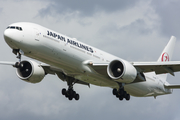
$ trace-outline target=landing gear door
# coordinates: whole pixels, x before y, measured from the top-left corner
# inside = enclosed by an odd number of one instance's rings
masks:
[[[40,41],[40,34],[41,34],[37,28],[34,28],[34,34],[35,38],[34,36],[35,41]]]

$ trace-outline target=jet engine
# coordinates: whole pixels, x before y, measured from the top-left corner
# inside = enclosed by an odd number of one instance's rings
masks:
[[[131,64],[128,62],[124,60],[114,60],[110,62],[107,68],[107,72],[110,78],[116,81],[124,83],[130,83],[134,81],[136,79],[137,75],[137,71],[135,67]]]
[[[18,77],[22,80],[27,81],[25,82],[36,83],[41,82],[41,81],[44,77],[45,76],[45,72],[41,65],[35,62],[36,61],[31,61],[31,60],[29,61],[24,61],[20,62],[20,64],[18,68],[17,69],[16,73]]]

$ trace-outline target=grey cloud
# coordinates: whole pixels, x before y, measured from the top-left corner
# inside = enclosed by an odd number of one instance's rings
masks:
[[[180,38],[180,25],[178,21],[180,21],[179,10],[180,12],[180,2],[175,0],[166,0],[162,2],[161,0],[153,0],[152,3],[152,4],[155,9],[156,13],[160,16],[161,20],[161,31],[163,35],[168,36],[174,35],[179,38]]]
[[[3,9],[1,7],[0,10],[0,15]]]
[[[76,1],[68,0],[51,0],[49,5],[45,8],[44,8],[39,11],[39,15],[41,15],[43,17],[47,15],[52,15],[52,11],[56,13],[54,14],[60,14],[69,13],[67,12],[72,13],[74,11],[79,11],[81,16],[90,16],[96,12],[98,11],[113,12],[118,10],[122,10],[127,9],[134,6],[138,1],[129,1],[119,0],[121,1],[114,0],[108,1],[110,0],[100,0],[98,1],[94,0],[88,1],[80,0]]]
[[[128,34],[134,34],[135,33],[143,35],[147,35],[152,33],[153,29],[149,28],[149,27],[145,22],[143,19],[139,19],[135,21],[134,22],[127,26],[122,27],[121,30],[122,31],[129,31]]]
[[[143,57],[142,56],[142,55],[142,49],[146,49],[145,47],[148,42],[149,42],[148,39],[140,40],[141,38],[142,37],[145,37],[153,34],[153,27],[146,24],[146,22],[142,19],[138,19],[136,20],[130,24],[120,27],[119,28],[117,24],[111,23],[103,27],[99,30],[99,34],[104,35],[102,36],[101,37],[102,41],[99,41],[102,46],[101,45],[101,49],[107,49],[111,50],[107,52],[109,52],[120,57],[126,58],[127,56],[127,54],[131,54],[135,52],[140,53],[141,53],[141,54],[137,54],[136,56],[133,56],[133,60],[135,60]],[[138,37],[135,38],[133,37],[138,35],[142,36]],[[114,46],[114,49],[110,48],[108,48],[112,46]],[[126,52],[124,52],[125,49],[123,48],[126,48]],[[127,48],[131,47],[131,49],[129,49]],[[141,41],[141,44],[138,43]],[[159,52],[161,52],[160,50]]]

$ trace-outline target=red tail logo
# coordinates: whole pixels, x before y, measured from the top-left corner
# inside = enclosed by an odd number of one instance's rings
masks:
[[[165,61],[163,62],[169,61],[169,57],[168,52],[167,54],[166,52],[162,54],[161,62],[162,60],[162,62]]]

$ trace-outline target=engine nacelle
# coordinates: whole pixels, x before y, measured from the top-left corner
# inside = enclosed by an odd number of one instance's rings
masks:
[[[34,61],[30,60],[28,61],[23,61],[20,63],[20,67],[18,68],[17,69],[16,73],[18,77],[22,80],[27,81],[25,82],[36,83],[41,82],[41,81],[44,77],[45,76],[45,72],[41,65],[40,65]]]
[[[124,60],[114,60],[110,62],[107,68],[107,72],[110,78],[116,81],[124,83],[129,83],[133,82],[136,78],[137,74],[137,70],[136,69],[133,65],[128,62]]]

